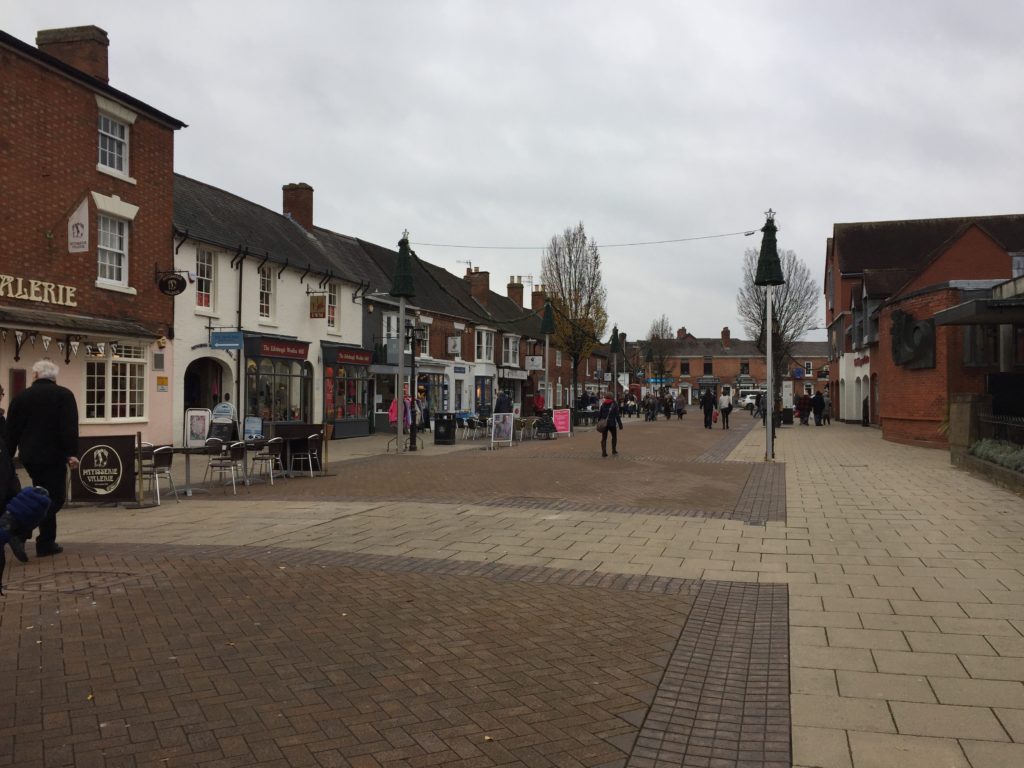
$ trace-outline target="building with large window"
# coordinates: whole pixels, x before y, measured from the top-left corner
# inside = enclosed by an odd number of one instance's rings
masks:
[[[111,86],[108,77],[108,36],[95,26],[39,31],[34,47],[0,31],[4,86],[0,93],[5,135],[32,138],[5,143],[2,190],[4,215],[0,219],[0,378],[10,398],[29,384],[31,365],[40,358],[50,358],[61,368],[60,383],[76,393],[83,436],[144,433],[148,441],[169,442],[172,434],[171,406],[174,359],[168,340],[173,336],[173,298],[158,289],[159,272],[171,269],[170,240],[174,134],[184,123]]]

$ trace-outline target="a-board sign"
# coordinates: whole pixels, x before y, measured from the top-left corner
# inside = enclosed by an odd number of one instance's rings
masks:
[[[513,437],[514,414],[510,413],[497,413],[492,416],[491,425],[491,445],[492,449],[497,443],[507,443],[511,445]]]
[[[552,417],[555,428],[555,432],[559,434],[571,434],[571,409],[558,409],[552,411]]]
[[[98,501],[134,501],[136,497],[135,435],[83,437],[78,442],[79,466],[71,472],[72,497],[77,501],[85,500]]]
[[[213,418],[211,422],[207,438],[217,438],[226,443],[237,440],[238,431],[236,422],[229,419],[217,418]]]
[[[202,447],[205,443],[209,431],[211,419],[211,410],[204,408],[190,408],[185,411],[184,434],[184,444],[188,447]]]
[[[263,419],[258,416],[246,416],[243,423],[243,439],[248,440],[257,436],[263,436]]]

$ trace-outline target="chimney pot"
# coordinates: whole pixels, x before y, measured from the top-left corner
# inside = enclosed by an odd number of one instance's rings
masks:
[[[108,57],[109,39],[106,31],[94,25],[41,30],[37,33],[36,44],[39,50],[105,83],[109,82],[108,77]]]

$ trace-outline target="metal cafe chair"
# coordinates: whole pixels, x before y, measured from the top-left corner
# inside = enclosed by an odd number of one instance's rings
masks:
[[[283,476],[285,471],[281,457],[283,452],[284,444],[284,437],[276,437],[269,440],[263,448],[253,456],[251,461],[250,476],[254,477],[257,473],[255,465],[260,464],[262,468],[259,474],[269,476],[270,485],[274,485],[274,470],[277,469]]]
[[[241,478],[244,483],[246,477],[245,470],[246,447],[244,442],[237,441],[228,446],[218,459],[211,456],[208,466],[208,470],[223,480],[223,476],[230,473],[233,494],[237,496],[237,479]]]
[[[181,503],[173,479],[171,469],[173,457],[173,448],[169,446],[161,446],[153,449],[151,460],[143,465],[142,474],[144,479],[148,480],[150,492],[154,493],[157,506],[161,505],[160,490],[160,482],[161,478],[167,479],[171,492],[175,495],[176,502]]]
[[[323,467],[320,458],[320,451],[323,439],[322,435],[318,433],[307,436],[305,450],[296,451],[291,454],[291,465],[288,470],[294,469],[296,463],[302,464],[303,462],[308,464],[310,477],[314,477],[314,464],[319,464],[322,473]]]
[[[208,462],[206,470],[204,473],[203,482],[205,483],[207,476],[211,474],[211,465],[213,462],[223,458],[224,442],[219,438],[208,438],[205,442],[205,451],[208,457]]]

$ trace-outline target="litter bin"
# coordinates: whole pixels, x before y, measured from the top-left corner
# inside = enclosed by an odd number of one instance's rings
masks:
[[[436,413],[434,416],[434,423],[433,428],[435,445],[455,445],[457,422],[455,413]]]
[[[786,424],[791,425],[795,422],[793,420],[794,414],[794,409],[790,407],[786,407],[782,409],[782,424]]]

